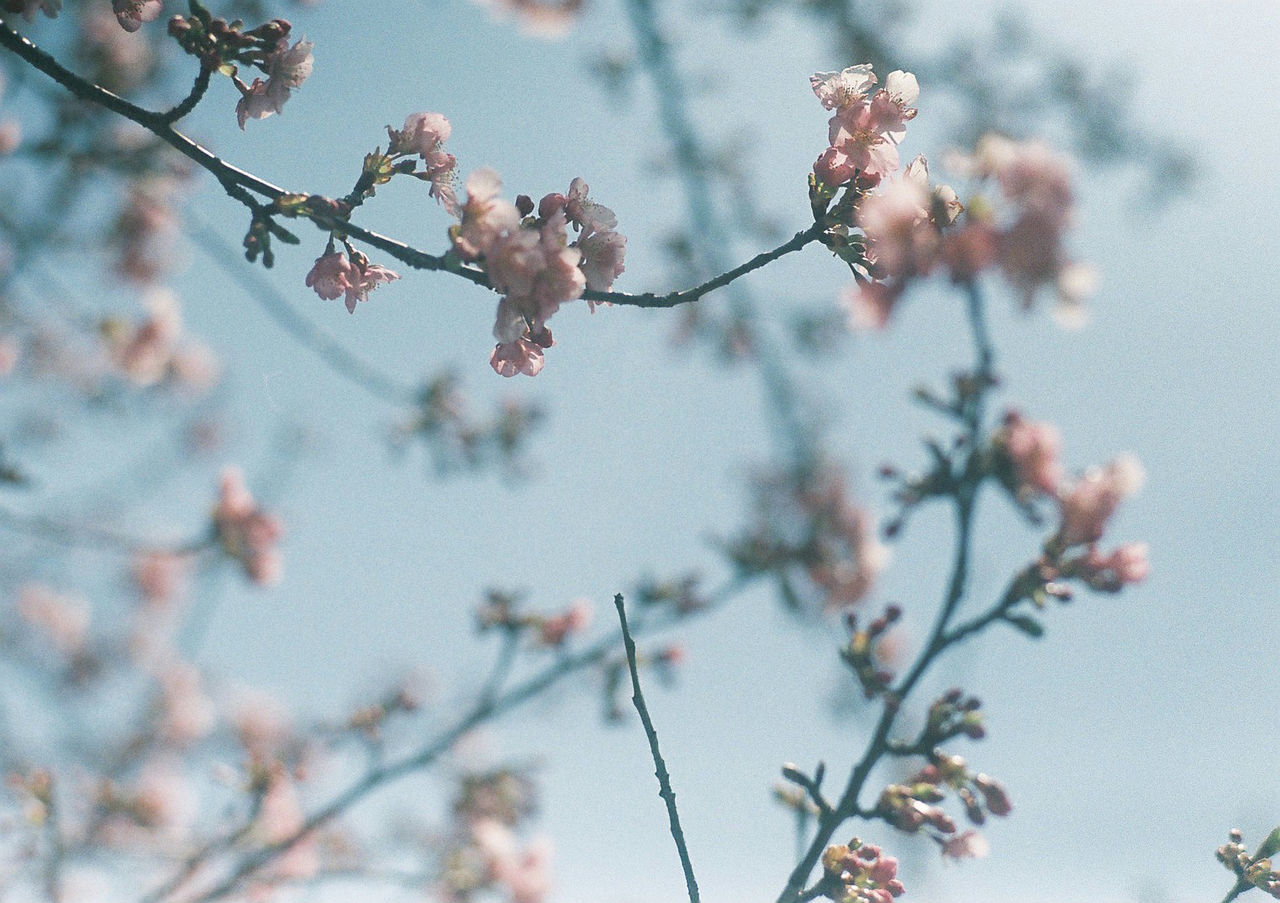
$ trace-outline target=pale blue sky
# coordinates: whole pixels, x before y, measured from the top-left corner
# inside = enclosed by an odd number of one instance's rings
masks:
[[[942,663],[937,688],[961,681],[987,704],[991,738],[962,752],[1010,786],[1016,813],[990,830],[992,858],[941,869],[926,846],[909,847],[878,825],[865,836],[915,856],[907,877],[910,899],[1042,901],[1218,900],[1229,882],[1211,852],[1237,824],[1255,839],[1280,820],[1280,736],[1275,723],[1280,470],[1277,376],[1280,177],[1280,8],[1273,3],[1089,3],[1023,3],[1036,27],[1093,64],[1125,63],[1138,75],[1134,109],[1143,124],[1193,150],[1202,174],[1192,193],[1155,218],[1136,212],[1124,173],[1084,181],[1075,248],[1104,274],[1088,329],[1065,335],[1044,316],[1015,317],[1003,292],[993,292],[993,320],[1009,401],[1062,426],[1068,466],[1083,467],[1132,450],[1148,465],[1149,485],[1116,519],[1114,537],[1152,543],[1152,580],[1120,598],[1085,597],[1051,614],[1041,643],[997,631]],[[481,399],[511,394],[545,403],[552,417],[532,445],[539,477],[515,489],[493,478],[425,479],[417,458],[389,465],[383,437],[394,412],[337,378],[292,342],[196,250],[180,284],[191,325],[226,354],[242,412],[237,437],[264,451],[281,420],[314,427],[319,450],[304,459],[280,503],[289,524],[286,583],[271,593],[231,587],[211,626],[206,655],[226,676],[265,685],[314,713],[340,711],[401,665],[426,668],[447,700],[480,673],[489,653],[470,634],[470,610],[486,585],[526,586],[542,608],[588,595],[607,625],[612,594],[647,572],[718,571],[707,539],[731,530],[745,508],[741,478],[768,453],[758,388],[749,374],[671,352],[672,313],[569,306],[554,319],[557,342],[538,378],[504,383],[487,368],[494,297],[448,276],[410,273],[351,316],[309,294],[301,280],[324,241],[305,231],[302,249],[281,249],[271,280],[353,350],[408,379],[452,364]],[[236,130],[231,89],[219,84],[191,127],[228,158],[279,184],[337,195],[348,189],[361,157],[410,111],[445,112],[462,171],[492,164],[511,190],[539,196],[583,175],[631,240],[624,290],[668,287],[657,241],[684,213],[679,194],[643,171],[663,147],[647,83],[637,79],[625,108],[588,82],[583,57],[627,41],[625,18],[614,0],[593,0],[586,20],[565,42],[530,41],[468,2],[385,3],[365,22],[335,1],[294,17],[316,46],[316,72],[281,116]],[[677,690],[649,694],[707,903],[774,898],[792,861],[791,823],[767,798],[780,763],[823,760],[839,776],[862,749],[862,725],[826,714],[838,677],[835,631],[800,628],[761,593],[682,632],[690,657]],[[495,750],[545,760],[545,827],[557,840],[557,899],[569,903],[679,901],[683,885],[638,725],[603,729],[594,692],[571,692],[507,721],[493,733]],[[771,36],[748,37],[689,18],[672,30],[686,74],[716,91],[697,105],[711,134],[738,129],[763,202],[789,232],[806,226],[805,172],[825,140],[825,116],[807,88],[810,72],[859,62],[835,59],[809,26],[781,22]],[[828,398],[832,434],[867,502],[878,502],[873,470],[882,459],[918,464],[917,435],[943,427],[905,400],[912,384],[939,380],[968,357],[957,300],[927,291],[909,301],[887,335],[859,339],[813,374]],[[918,630],[942,585],[943,522],[934,514],[913,523],[876,598],[903,602]],[[360,221],[429,250],[443,250],[448,219],[415,186],[390,185]],[[973,592],[983,600],[1036,548],[995,496],[987,504]],[[754,279],[763,296],[833,302],[847,273],[813,247]],[[934,4],[924,18],[943,35],[974,27],[992,4]],[[906,151],[941,157],[926,83]],[[243,231],[239,208],[206,186],[199,209],[229,239]]]

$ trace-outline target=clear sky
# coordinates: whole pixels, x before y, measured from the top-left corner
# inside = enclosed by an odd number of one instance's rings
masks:
[[[1076,249],[1104,274],[1088,328],[1064,334],[1043,315],[1021,317],[995,292],[992,317],[1009,401],[1063,428],[1067,465],[1078,469],[1130,450],[1147,464],[1149,485],[1116,519],[1113,536],[1152,544],[1152,579],[1120,597],[1085,597],[1050,614],[1042,642],[994,632],[942,663],[937,689],[958,682],[985,700],[991,737],[963,753],[1010,788],[1016,812],[990,829],[991,858],[942,868],[926,845],[905,845],[879,826],[865,835],[909,856],[909,899],[1041,901],[1218,900],[1229,883],[1212,852],[1233,825],[1255,840],[1280,821],[1278,618],[1280,270],[1280,8],[1271,2],[1023,3],[1033,26],[1095,66],[1126,65],[1141,124],[1192,150],[1201,173],[1192,191],[1155,216],[1136,205],[1131,173],[1082,174]],[[307,234],[302,249],[282,249],[271,277],[322,328],[406,380],[452,365],[480,400],[511,394],[546,404],[551,419],[532,444],[536,478],[515,488],[491,477],[433,480],[416,455],[390,462],[384,437],[395,412],[336,377],[275,327],[197,248],[180,283],[190,325],[226,355],[242,417],[236,435],[265,457],[281,423],[304,423],[317,437],[279,499],[289,527],[286,582],[270,593],[228,585],[203,654],[227,676],[264,685],[315,714],[343,710],[401,666],[425,669],[446,702],[480,674],[490,652],[471,636],[470,613],[486,585],[528,587],[533,604],[550,609],[585,595],[608,625],[611,595],[647,573],[718,572],[708,540],[731,530],[746,507],[741,480],[768,453],[760,395],[751,374],[670,349],[674,314],[570,305],[555,318],[557,344],[537,379],[503,383],[488,369],[493,296],[451,278],[411,272],[351,315],[312,296],[301,283],[323,242]],[[281,116],[235,129],[230,89],[220,84],[191,127],[228,158],[279,184],[337,195],[347,190],[363,155],[414,110],[446,113],[462,170],[494,165],[510,190],[539,196],[583,175],[631,242],[622,290],[669,287],[658,240],[684,213],[678,191],[651,173],[664,148],[648,84],[638,76],[625,103],[593,86],[585,64],[595,53],[629,45],[625,18],[615,0],[592,0],[584,23],[558,43],[531,39],[462,0],[378,4],[363,18],[335,0],[294,18],[316,45],[316,72]],[[774,898],[793,859],[790,821],[767,796],[782,761],[825,762],[839,776],[862,749],[866,718],[833,718],[838,632],[797,625],[763,592],[682,631],[690,657],[677,689],[649,694],[707,903]],[[557,899],[569,903],[679,901],[684,889],[638,724],[605,729],[591,686],[504,722],[485,740],[496,753],[543,761],[544,826],[557,842]],[[789,233],[808,224],[804,175],[825,140],[825,117],[807,87],[810,72],[846,66],[808,26],[777,17],[772,31],[746,35],[693,15],[672,29],[685,75],[712,91],[696,107],[710,135],[737,134],[763,203]],[[919,465],[918,434],[943,427],[907,402],[909,389],[968,360],[957,299],[928,291],[911,299],[886,335],[861,337],[806,373],[826,396],[833,438],[866,502],[877,503],[874,469],[884,459]],[[919,632],[943,583],[945,525],[926,515],[899,545],[876,601],[901,601]],[[360,221],[429,250],[444,250],[447,217],[412,186],[391,185]],[[1036,547],[993,495],[985,511],[973,592],[986,599]],[[833,303],[848,274],[813,247],[753,280],[763,296]],[[934,3],[919,17],[943,35],[981,28],[991,4]],[[192,205],[232,242],[244,231],[239,209],[208,185]],[[941,139],[929,133],[930,84],[905,149],[941,158]],[[382,804],[415,807],[416,795],[390,793]]]

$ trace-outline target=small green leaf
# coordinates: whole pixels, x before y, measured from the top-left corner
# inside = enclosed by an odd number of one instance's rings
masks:
[[[1018,615],[1006,615],[1004,619],[1013,626],[1027,635],[1033,638],[1039,638],[1043,636],[1044,632],[1044,627],[1039,621],[1032,617],[1027,615]]]
[[[1270,858],[1280,852],[1280,826],[1277,826],[1268,836],[1263,842],[1254,859]]]

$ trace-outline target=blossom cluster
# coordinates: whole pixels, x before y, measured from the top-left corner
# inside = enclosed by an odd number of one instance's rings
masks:
[[[279,581],[282,573],[282,559],[277,545],[283,534],[283,527],[277,516],[262,511],[245,485],[241,473],[235,469],[226,469],[221,478],[219,499],[212,516],[217,537],[226,554],[239,561],[246,575],[254,582],[261,585],[271,585]]]
[[[540,646],[557,647],[564,645],[570,637],[585,632],[591,625],[593,618],[593,610],[589,601],[585,599],[577,599],[561,612],[551,615],[519,611],[517,595],[495,590],[489,592],[485,601],[477,610],[477,625],[482,632],[497,628],[513,632],[529,632]]]
[[[799,471],[765,476],[758,481],[756,524],[751,530],[733,541],[730,551],[736,563],[749,573],[771,572],[777,576],[785,599],[794,608],[805,609],[808,596],[817,598],[823,611],[835,611],[855,605],[867,595],[888,562],[889,548],[879,541],[872,515],[850,499],[843,476],[828,466],[820,465]],[[796,582],[797,572],[803,575],[803,583]]]
[[[1238,885],[1253,886],[1280,900],[1280,872],[1272,868],[1274,855],[1280,851],[1280,828],[1276,828],[1264,842],[1255,855],[1250,853],[1243,843],[1243,834],[1238,828],[1230,831],[1229,842],[1216,850],[1216,859],[1237,876]]]
[[[496,891],[504,891],[512,903],[541,903],[550,889],[551,844],[546,838],[537,838],[524,845],[518,835],[535,808],[532,783],[524,776],[509,769],[499,769],[495,771],[463,775],[459,795],[453,807],[456,824],[453,837],[442,858],[438,886],[444,899],[463,903]]]
[[[555,342],[546,322],[565,302],[580,297],[585,288],[608,290],[624,269],[626,238],[614,230],[618,222],[612,211],[588,198],[588,184],[575,177],[566,194],[545,195],[535,209],[531,198],[521,195],[514,204],[499,197],[501,183],[497,173],[484,167],[470,174],[466,184],[467,198],[459,212],[460,224],[452,230],[454,250],[462,260],[481,263],[494,289],[502,293],[493,330],[498,341],[489,361],[500,376],[535,375],[543,368],[543,351]],[[579,233],[573,244],[568,237],[569,224]]]
[[[1042,570],[1047,579],[1080,579],[1094,590],[1117,593],[1123,586],[1144,581],[1149,570],[1147,545],[1143,543],[1126,543],[1104,554],[1097,546],[1121,501],[1138,492],[1146,478],[1142,467],[1133,456],[1121,455],[1103,467],[1090,469],[1076,479],[1067,478],[1058,457],[1060,434],[1052,424],[1029,421],[1017,412],[1009,412],[992,442],[997,454],[997,476],[1016,499],[1024,503],[1037,497],[1049,497],[1058,505],[1059,525],[1047,544]]]
[[[117,318],[108,318],[101,323],[100,330],[113,366],[132,383],[141,387],[151,387],[168,379],[195,390],[203,390],[211,386],[218,378],[218,363],[210,350],[201,344],[184,340],[180,308],[176,296],[165,288],[150,289],[144,299],[149,315],[140,321],[133,323]]]
[[[855,837],[848,844],[834,845],[827,848],[822,855],[823,878],[820,887],[824,896],[836,903],[889,903],[906,891],[898,876],[898,862],[896,858],[884,855],[878,846],[863,843]]]
[[[1001,783],[986,775],[969,770],[963,758],[934,750],[929,755],[930,762],[903,783],[890,785],[882,792],[875,813],[901,830],[911,833],[926,829],[929,836],[938,843],[944,855],[954,858],[977,855],[981,847],[972,832],[959,833],[956,821],[938,804],[944,800],[948,791],[954,792],[963,805],[967,818],[975,825],[983,824],[988,814],[1000,817],[1006,816],[1013,810],[1008,795]]]
[[[332,244],[327,253],[317,258],[304,283],[313,289],[320,298],[330,300],[344,297],[347,310],[354,314],[358,302],[368,301],[369,293],[377,286],[400,278],[398,274],[380,265],[371,263],[363,253],[353,250],[342,251],[332,250]]]
[[[188,54],[198,57],[205,70],[227,72],[240,95],[235,111],[241,130],[249,119],[262,119],[281,112],[292,93],[310,76],[314,66],[313,42],[302,39],[290,44],[291,23],[283,19],[275,19],[247,31],[241,23],[214,17],[196,0],[191,0],[191,18],[175,15],[169,21],[168,32]],[[159,15],[159,1],[116,3],[116,9],[121,25],[130,31]],[[256,75],[249,85],[240,77],[237,64],[254,68],[266,75],[265,81]]]

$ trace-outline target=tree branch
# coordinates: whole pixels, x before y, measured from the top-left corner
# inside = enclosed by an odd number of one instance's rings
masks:
[[[638,712],[646,734],[660,787],[659,794],[665,802],[669,820],[670,831],[676,846],[683,870],[690,903],[699,903],[699,893],[684,835],[679,820],[674,791],[671,786],[670,777],[660,751],[656,731],[646,706],[640,685],[636,657],[636,647],[630,632],[626,616],[623,595],[615,594],[614,601],[619,617],[633,691],[632,700]]]
[[[139,124],[214,176],[227,194],[250,209],[256,217],[269,221],[279,212],[255,199],[255,194],[272,202],[292,193],[234,166],[173,128],[172,123],[188,113],[203,96],[210,74],[203,68],[188,98],[166,113],[144,109],[75,74],[0,19],[0,43],[82,100],[94,103]],[[333,214],[310,210],[306,215],[320,228],[339,232],[379,250],[414,269],[449,272],[478,285],[493,289],[484,270],[463,264],[452,256],[429,254],[397,240],[369,230]],[[743,264],[690,289],[659,295],[652,293],[636,294],[587,290],[581,297],[594,301],[649,308],[668,308],[691,302],[792,251],[798,250],[818,237],[822,230],[816,224],[777,248],[762,253]]]

